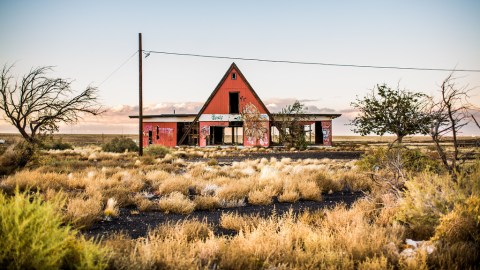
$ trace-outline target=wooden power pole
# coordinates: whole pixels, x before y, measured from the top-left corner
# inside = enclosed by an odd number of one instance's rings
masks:
[[[139,156],[143,156],[143,107],[142,86],[142,60],[143,56],[142,45],[142,34],[140,33],[138,34],[139,42],[139,52],[138,50],[139,58],[139,135]]]

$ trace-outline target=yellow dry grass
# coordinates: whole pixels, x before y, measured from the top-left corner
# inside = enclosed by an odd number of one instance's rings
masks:
[[[188,199],[185,195],[179,192],[174,192],[163,198],[161,198],[158,202],[158,206],[160,210],[165,212],[168,213],[173,213],[188,214],[194,211],[195,207],[195,203],[194,203]]]
[[[41,161],[38,166],[18,172],[2,180],[0,186],[4,190],[11,193],[17,185],[21,189],[30,188],[45,193],[48,189],[52,192],[64,192],[68,198],[67,219],[80,226],[87,226],[105,214],[113,215],[117,212],[105,207],[109,199],[116,200],[116,207],[111,209],[133,205],[140,211],[150,211],[161,210],[166,212],[187,213],[191,211],[242,206],[246,204],[267,205],[273,203],[273,197],[277,197],[280,202],[294,202],[300,200],[321,200],[321,193],[341,190],[345,188],[368,189],[371,184],[356,171],[352,162],[325,159],[319,160],[313,159],[301,160],[266,158],[237,162],[221,166],[208,166],[206,162],[188,162],[179,157],[218,155],[217,150],[211,149],[180,148],[164,158],[156,160],[152,166],[142,161],[135,165],[136,156],[131,153],[103,153],[99,147],[90,146],[61,151],[49,151],[41,153]],[[65,171],[60,168],[64,162],[73,164],[78,169]],[[225,149],[219,155],[239,154],[236,149]],[[162,197],[159,202],[151,200],[154,195]],[[195,195],[190,200],[187,195]],[[53,168],[48,164],[56,164]]]
[[[266,269],[271,268],[306,269],[352,269],[356,268],[389,269],[393,267],[392,261],[398,258],[398,253],[391,255],[387,254],[384,247],[392,243],[394,249],[399,248],[403,235],[401,228],[391,225],[385,227],[377,225],[365,211],[374,209],[376,204],[366,202],[350,209],[340,206],[331,211],[308,213],[297,216],[290,212],[280,216],[272,216],[268,218],[261,218],[257,216],[243,216],[236,214],[223,214],[220,223],[222,228],[238,231],[237,235],[231,237],[215,236],[208,225],[199,221],[177,223],[163,226],[149,234],[146,239],[130,240],[119,237],[105,241],[105,244],[115,250],[114,263],[117,267],[133,265],[140,268],[147,268],[161,264],[163,268],[188,269],[194,268],[209,269],[213,268],[226,269]]]

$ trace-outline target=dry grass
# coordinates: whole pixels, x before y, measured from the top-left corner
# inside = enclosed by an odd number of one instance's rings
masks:
[[[18,185],[22,190],[29,187],[44,192],[49,189],[57,191],[64,190],[70,199],[87,200],[98,200],[97,205],[103,205],[111,198],[117,202],[118,207],[134,205],[141,211],[153,211],[159,209],[159,204],[141,194],[163,195],[162,201],[165,211],[173,206],[166,206],[171,194],[180,193],[186,196],[196,194],[195,199],[189,202],[194,204],[194,208],[199,210],[242,206],[246,203],[259,205],[267,205],[272,203],[272,198],[276,197],[283,202],[294,202],[298,200],[321,200],[321,193],[345,189],[368,189],[371,183],[355,171],[353,163],[326,159],[320,160],[309,159],[301,160],[266,158],[236,162],[226,166],[209,166],[204,162],[187,162],[178,156],[186,157],[217,153],[215,149],[202,149],[203,153],[197,153],[198,150],[188,148],[175,150],[164,158],[157,160],[155,165],[149,165],[142,162],[135,165],[135,156],[130,153],[104,153],[97,147],[84,147],[71,150],[44,152],[40,167],[22,171],[8,177],[0,183],[2,189],[10,192]],[[55,166],[59,170],[64,158],[75,157],[80,169],[67,173],[61,170],[49,171],[48,166],[49,162],[61,162]],[[235,151],[227,149],[220,155],[227,155]]]
[[[329,212],[306,213],[300,216],[295,216],[291,212],[284,215],[261,218],[257,216],[241,216],[237,214],[224,214],[221,218],[221,227],[241,232],[233,237],[214,236],[209,226],[204,223],[195,222],[165,225],[149,234],[147,239],[132,240],[117,238],[107,240],[105,244],[115,250],[115,267],[128,267],[134,265],[140,268],[150,268],[157,264],[166,269],[216,268],[223,269],[256,269],[279,268],[297,269],[314,268],[352,269],[356,268],[367,269],[389,269],[394,267],[391,256],[399,256],[390,254],[383,248],[391,242],[395,250],[400,246],[403,232],[400,227],[392,226],[383,227],[371,222],[371,217],[365,214],[365,210],[375,208],[374,204],[365,203],[350,209],[340,206]]]
[[[188,195],[188,190],[191,184],[190,180],[180,176],[178,177],[171,177],[164,180],[160,183],[158,190],[160,194],[164,195],[169,194],[174,192],[178,192],[184,194],[184,195]]]
[[[214,235],[211,226],[203,221],[189,221],[164,225],[151,231],[147,237],[134,240],[118,235],[103,242],[113,251],[110,268],[135,269],[322,269],[421,269],[433,260],[433,266],[453,267],[452,258],[457,258],[467,267],[471,262],[466,257],[478,258],[478,247],[470,240],[478,236],[478,212],[478,191],[469,204],[457,205],[462,200],[450,185],[440,184],[448,178],[421,174],[406,182],[407,191],[399,202],[397,195],[386,192],[384,187],[375,187],[368,176],[357,170],[354,162],[324,159],[320,160],[264,159],[248,160],[220,166],[208,166],[206,162],[189,162],[188,157],[206,157],[211,158],[255,151],[270,151],[257,149],[238,150],[182,148],[173,151],[163,159],[139,159],[132,153],[112,154],[103,153],[96,147],[84,147],[71,150],[42,152],[38,164],[1,180],[0,188],[8,193],[16,188],[38,190],[47,201],[59,196],[65,199],[65,206],[61,209],[64,219],[77,227],[87,227],[103,217],[118,214],[118,206],[135,205],[134,212],[159,210],[169,213],[189,214],[193,211],[245,205],[247,200],[250,204],[270,204],[274,195],[282,202],[294,202],[300,200],[321,200],[323,192],[364,190],[372,192],[369,199],[359,201],[351,208],[341,206],[317,212],[306,212],[297,216],[290,212],[281,216],[274,215],[266,218],[228,214],[222,215],[220,223],[221,228],[238,231],[237,235],[227,237]],[[436,252],[430,255],[419,252],[407,259],[400,256],[405,238],[418,228],[427,229],[444,243],[451,241],[448,245],[439,244]],[[398,223],[402,212],[410,217],[408,227]],[[453,201],[444,207],[436,202],[451,197]],[[431,224],[424,221],[425,214],[436,219]],[[439,207],[446,212],[438,212]]]
[[[300,195],[296,189],[287,189],[283,191],[283,192],[278,198],[279,202],[286,202],[293,203],[299,200],[300,199]]]
[[[104,210],[104,215],[107,217],[116,217],[119,215],[119,211],[118,207],[117,202],[114,198],[109,198],[107,202],[106,206]]]
[[[272,198],[274,194],[272,190],[267,187],[261,190],[253,190],[249,192],[248,197],[248,201],[250,204],[257,205],[268,205],[272,203]]]
[[[188,214],[194,211],[195,207],[195,203],[194,203],[188,199],[185,195],[179,192],[174,192],[163,198],[161,198],[158,202],[159,209],[167,213],[173,213]]]
[[[73,198],[68,201],[65,216],[67,220],[72,223],[77,227],[82,228],[87,228],[93,224],[97,220],[101,219],[102,214],[103,206],[101,202],[98,198],[89,198],[85,199],[76,197],[78,198]]]
[[[195,209],[198,210],[212,210],[220,207],[220,202],[218,198],[214,196],[196,196],[194,199]]]
[[[300,193],[300,197],[305,200],[320,201],[321,199],[321,193],[320,189],[316,184],[315,182],[311,181],[301,181],[297,183],[299,192]]]
[[[250,231],[253,229],[260,223],[261,219],[258,215],[240,215],[237,213],[229,213],[225,214],[222,214],[221,218],[220,219],[220,227],[231,230],[240,231],[240,230],[245,231]]]
[[[145,212],[149,211],[153,211],[158,210],[158,203],[156,203],[150,200],[143,195],[141,194],[136,194],[133,199],[134,203],[139,211]]]

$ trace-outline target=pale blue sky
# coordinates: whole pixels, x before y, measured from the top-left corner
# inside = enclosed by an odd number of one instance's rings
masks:
[[[75,87],[82,88],[89,84],[98,85],[116,68],[138,49],[137,33],[143,32],[144,49],[216,55],[369,65],[480,69],[480,1],[252,1],[2,1],[0,3],[0,64],[16,63],[15,73],[20,74],[35,66],[48,65],[56,66],[54,75],[75,79]],[[447,73],[442,72],[360,69],[235,61],[262,99],[268,103],[290,99],[313,100],[308,105],[343,112],[350,109],[350,104],[357,95],[362,96],[377,83],[387,83],[395,87],[399,81],[402,88],[434,94]],[[204,102],[233,61],[158,55],[152,55],[144,60],[144,103],[149,104]],[[136,105],[138,80],[137,61],[136,56],[99,88],[103,103],[108,106]],[[459,73],[461,82],[480,87],[480,73]],[[337,134],[347,134],[349,128],[343,126],[346,118],[333,127]],[[480,89],[474,89],[472,101],[480,106]],[[135,123],[121,128],[129,131]]]

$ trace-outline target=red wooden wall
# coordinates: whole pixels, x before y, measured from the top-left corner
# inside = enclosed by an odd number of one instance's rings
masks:
[[[152,122],[148,123],[143,123],[143,146],[145,147],[149,145],[148,141],[149,139],[149,131],[152,131],[152,145],[155,144],[172,147],[176,146],[177,140],[176,142],[177,136],[177,123],[173,122],[174,123],[168,122]],[[158,134],[157,132],[157,126],[158,128]],[[157,140],[157,135],[159,136]]]
[[[240,105],[239,108],[241,113],[242,109],[246,104],[251,103],[256,106],[260,113],[265,114],[267,113],[264,108],[260,104],[260,102],[256,99],[254,95],[250,90],[246,82],[239,76],[238,71],[233,68],[230,72],[218,91],[211,101],[207,106],[203,113],[204,114],[229,114],[229,92],[239,92]],[[232,73],[237,73],[236,80],[232,80]]]

